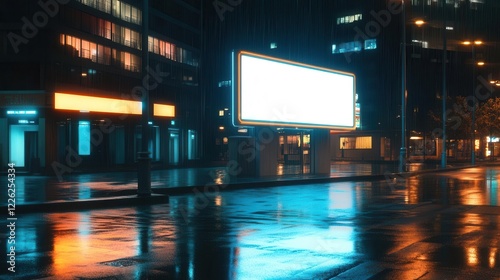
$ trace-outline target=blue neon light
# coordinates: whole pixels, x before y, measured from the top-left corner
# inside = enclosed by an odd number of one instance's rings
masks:
[[[36,115],[37,113],[37,111],[35,110],[8,110],[7,113],[7,115]]]

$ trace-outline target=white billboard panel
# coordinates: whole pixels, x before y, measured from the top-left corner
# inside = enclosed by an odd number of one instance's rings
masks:
[[[355,129],[355,78],[354,74],[343,72],[285,60],[248,52],[242,51],[234,57],[233,66],[233,114],[235,125],[258,125],[318,128]]]

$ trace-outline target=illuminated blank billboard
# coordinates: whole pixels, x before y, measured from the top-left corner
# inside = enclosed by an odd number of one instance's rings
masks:
[[[355,129],[355,78],[354,74],[304,64],[242,51],[233,56],[233,107],[234,111],[233,120],[235,125],[262,125],[318,128]]]

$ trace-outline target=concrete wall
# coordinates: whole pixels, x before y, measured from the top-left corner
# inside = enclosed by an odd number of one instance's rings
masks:
[[[241,171],[237,176],[246,177],[251,177],[256,175],[256,155],[255,138],[250,136],[234,136],[228,138],[228,157],[229,161],[233,161],[237,162],[239,166]]]
[[[331,155],[330,136],[329,130],[324,129],[320,130],[312,130],[311,141],[312,156],[311,159],[311,174],[329,174],[330,172]]]
[[[256,139],[257,161],[257,176],[276,176],[277,174],[278,164],[279,138],[275,128],[263,127],[259,127],[255,129]]]

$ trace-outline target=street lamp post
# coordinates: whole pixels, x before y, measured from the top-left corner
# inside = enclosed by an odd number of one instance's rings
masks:
[[[476,86],[476,56],[474,52],[474,47],[475,43],[473,44],[472,45],[472,52],[471,50],[472,56],[472,122],[471,127],[472,131],[471,148],[471,165],[475,165],[476,163],[476,98],[475,92]]]
[[[401,145],[399,159],[399,172],[403,172],[406,171],[406,152],[407,154],[406,147],[406,109],[406,32],[405,5],[404,0],[402,0],[402,40],[401,38],[402,44],[402,58],[401,56],[402,63],[401,67],[402,67],[401,81],[402,85],[401,99]]]
[[[446,66],[447,54],[446,23],[446,4],[444,0],[443,1],[443,30],[442,28],[443,36],[443,53],[442,70],[443,74],[442,87],[442,143],[441,164],[441,168],[446,168],[447,162],[447,150],[446,139],[447,141],[446,132],[446,119],[447,121],[446,110],[447,89],[446,86]]]
[[[472,101],[473,102],[472,107],[471,134],[472,137],[471,142],[471,165],[475,165],[475,112],[476,108],[475,91],[475,52],[474,45],[476,44],[472,44],[472,51],[471,49],[472,57],[472,98],[473,96]]]
[[[482,44],[482,41],[478,40],[473,41],[475,42],[468,41],[464,41],[463,44],[467,46],[471,46],[472,66],[472,109],[471,116],[472,114],[471,127],[471,165],[475,165],[476,162],[475,157],[475,112],[476,108],[475,87],[475,73],[476,67],[475,50],[475,46],[478,46]]]

